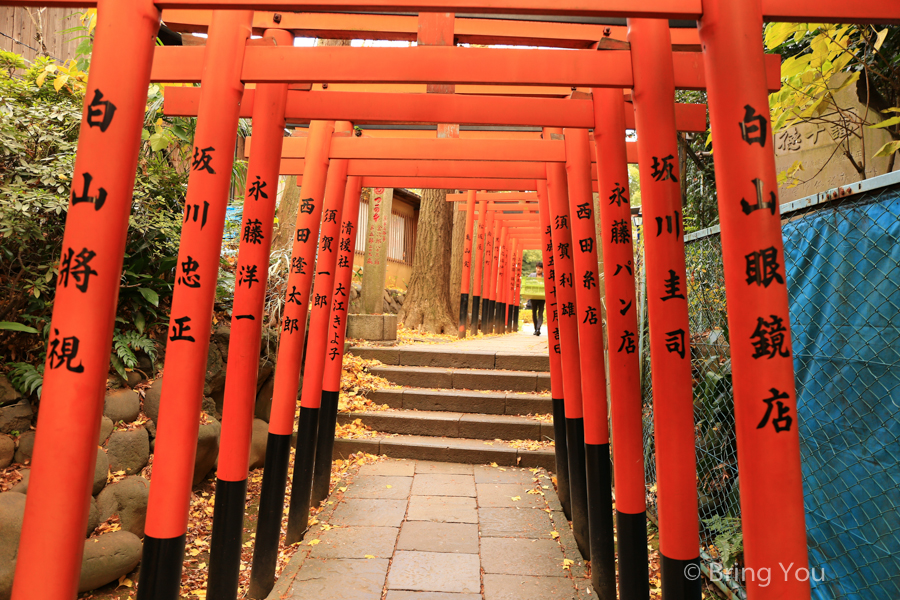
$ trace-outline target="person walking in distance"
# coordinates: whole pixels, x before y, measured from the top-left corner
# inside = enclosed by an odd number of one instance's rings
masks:
[[[541,328],[544,318],[545,299],[530,299],[534,328],[534,336],[541,336]],[[543,266],[542,262],[538,262],[535,267],[536,271],[528,276],[530,277],[543,277]]]

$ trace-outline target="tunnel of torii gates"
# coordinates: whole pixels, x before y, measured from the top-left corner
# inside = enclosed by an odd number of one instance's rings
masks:
[[[179,595],[194,457],[217,271],[239,115],[253,118],[253,149],[249,163],[217,479],[207,598],[236,598],[250,434],[267,265],[278,174],[302,173],[301,196],[285,303],[249,596],[264,598],[274,581],[307,314],[310,320],[287,540],[296,543],[307,528],[309,506],[326,496],[361,186],[466,189],[467,260],[479,273],[472,295],[486,310],[483,327],[504,330],[503,308],[516,304],[520,249],[541,247],[545,271],[559,490],[600,599],[616,598],[629,599],[649,597],[633,252],[626,162],[637,161],[642,181],[663,598],[700,598],[699,546],[688,317],[676,130],[701,130],[694,108],[674,104],[674,89],[707,89],[714,146],[731,346],[746,567],[778,573],[808,566],[792,357],[755,358],[750,340],[759,318],[789,320],[767,92],[778,88],[778,57],[764,55],[761,34],[763,21],[900,23],[900,0],[858,3],[832,0],[239,0],[0,0],[0,5],[100,7],[62,250],[90,250],[90,262],[66,266],[79,285],[59,279],[28,495],[13,588],[15,600],[74,598],[80,569],[116,304],[149,82],[201,82],[200,89],[167,89],[167,111],[198,115],[171,315],[138,597],[168,599]],[[806,599],[811,595],[806,579],[789,576],[747,580],[750,599]],[[614,544],[602,320],[597,269],[605,277],[617,534]],[[410,48],[293,47],[293,36],[417,40]],[[354,136],[352,123],[438,124],[434,138]],[[174,29],[209,31],[206,47],[154,47],[161,17]],[[508,215],[488,190],[526,192],[539,211]],[[542,128],[538,134],[460,132],[459,125]],[[283,138],[285,123],[310,123],[308,138]],[[459,48],[455,42],[567,48]],[[476,210],[486,243],[470,247]],[[596,231],[592,190],[598,190],[601,231]],[[627,18],[627,27],[598,24],[597,18]],[[626,145],[626,127],[638,131],[637,148]],[[697,21],[697,27],[673,27],[666,20]]]

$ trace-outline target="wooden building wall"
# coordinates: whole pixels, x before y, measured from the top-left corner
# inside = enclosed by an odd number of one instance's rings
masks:
[[[43,35],[43,41],[47,54],[61,62],[71,59],[80,40],[73,40],[76,34],[64,34],[60,31],[79,25],[81,10],[70,8],[29,8],[0,6],[0,49],[20,54],[30,62],[43,55],[41,45],[37,38],[40,31]],[[35,19],[40,26],[35,26]],[[29,9],[34,18],[29,15]]]

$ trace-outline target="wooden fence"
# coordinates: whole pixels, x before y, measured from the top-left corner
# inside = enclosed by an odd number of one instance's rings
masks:
[[[64,8],[26,8],[1,6],[0,11],[0,50],[10,51],[21,55],[27,60],[32,62],[43,56],[48,56],[60,62],[73,58],[80,40],[74,40],[77,34],[65,34],[61,31],[80,25],[79,16],[84,9]]]

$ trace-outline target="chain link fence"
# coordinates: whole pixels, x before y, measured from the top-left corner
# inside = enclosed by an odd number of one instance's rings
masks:
[[[896,173],[782,205],[782,225],[796,380],[808,536],[814,600],[900,599],[900,398],[900,174]],[[704,597],[747,598],[740,578],[719,575],[739,573],[742,566],[739,485],[724,278],[719,230],[715,227],[685,236],[693,376],[701,557],[706,573]],[[648,489],[648,512],[655,518],[656,508],[652,392],[642,246],[640,238],[637,257],[641,332],[641,370],[644,407],[645,472]]]

